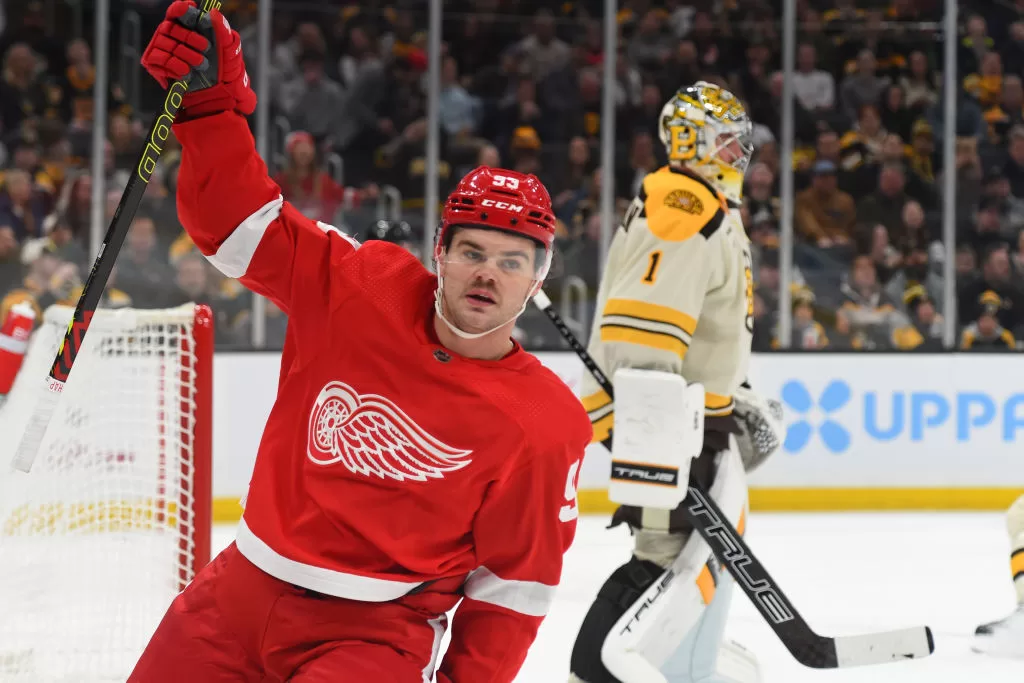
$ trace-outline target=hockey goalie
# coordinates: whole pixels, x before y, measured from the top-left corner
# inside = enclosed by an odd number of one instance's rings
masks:
[[[612,469],[609,496],[619,504],[612,525],[627,523],[635,539],[632,557],[605,581],[582,624],[571,655],[571,683],[749,683],[760,680],[756,658],[723,638],[733,583],[679,509],[691,479],[709,492],[739,531],[743,531],[747,506],[746,474],[780,447],[781,407],[756,395],[746,383],[753,327],[753,287],[749,243],[739,216],[744,173],[751,157],[751,123],[739,99],[715,85],[701,81],[680,89],[662,109],[658,127],[670,163],[646,176],[610,246],[588,350],[614,387],[614,402],[592,377],[585,375],[582,396],[593,426],[595,442],[612,439]]]
[[[996,656],[1024,660],[1024,494],[1011,505],[1006,520],[1011,542],[1010,555],[1011,571],[1017,599],[1017,608],[1012,614],[1000,621],[982,625],[977,628],[973,646],[975,651]]]

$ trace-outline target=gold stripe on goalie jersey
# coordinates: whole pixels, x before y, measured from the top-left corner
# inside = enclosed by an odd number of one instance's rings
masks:
[[[603,342],[618,342],[635,344],[673,353],[683,358],[691,342],[693,332],[696,328],[696,321],[690,316],[672,308],[644,301],[625,299],[610,299],[605,306],[601,318],[600,337]]]
[[[581,399],[582,405],[587,412],[593,427],[593,442],[601,442],[608,438],[613,424],[613,408],[611,399],[603,389],[600,390]]]
[[[1020,575],[1024,575],[1024,548],[1015,552],[1011,557],[1011,574],[1015,579]]]

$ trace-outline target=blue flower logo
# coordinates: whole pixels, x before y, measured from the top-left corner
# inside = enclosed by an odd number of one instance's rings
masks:
[[[851,390],[848,384],[839,380],[833,380],[823,390],[817,402],[818,407],[828,416],[843,408],[851,400]],[[782,387],[781,398],[786,405],[800,416],[806,416],[814,406],[814,402],[805,385],[798,380],[791,380]],[[850,444],[850,434],[844,427],[830,417],[827,417],[817,429],[819,435],[826,447],[833,453],[841,453],[847,450]],[[816,428],[804,417],[803,417],[788,426],[784,447],[789,452],[796,453],[806,448]]]

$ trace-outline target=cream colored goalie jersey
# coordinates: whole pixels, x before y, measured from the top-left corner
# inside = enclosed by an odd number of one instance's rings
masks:
[[[725,199],[702,179],[668,165],[646,176],[613,239],[599,293],[588,351],[611,380],[618,368],[626,367],[661,370],[681,374],[688,383],[699,382],[705,386],[707,418],[732,414],[733,393],[746,376],[750,355],[753,324],[753,285],[749,244],[737,209],[730,209]],[[604,440],[613,426],[613,403],[588,373],[584,373],[582,399],[594,426],[594,441]]]

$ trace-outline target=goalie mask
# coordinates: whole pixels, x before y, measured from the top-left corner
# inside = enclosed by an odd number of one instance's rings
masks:
[[[730,92],[706,81],[699,81],[692,85],[680,88],[664,106],[659,119],[659,133],[670,163],[684,166],[706,180],[729,200],[735,202],[741,201],[744,174],[753,154],[752,137],[752,124],[741,102]]]

